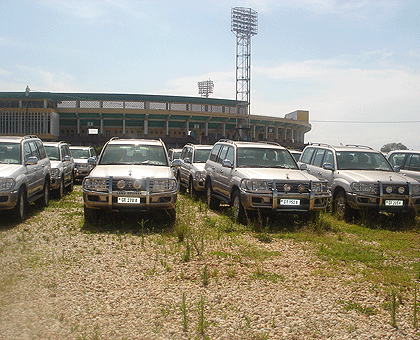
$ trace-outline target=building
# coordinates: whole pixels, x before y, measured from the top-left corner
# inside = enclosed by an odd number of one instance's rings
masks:
[[[180,147],[189,142],[211,144],[221,138],[274,141],[291,148],[302,149],[304,145],[304,134],[312,129],[309,123],[309,112],[300,110],[287,114],[283,118],[258,115],[249,115],[238,112],[236,100],[195,97],[131,94],[27,92],[0,92],[0,135],[17,135],[34,134],[45,140],[63,140],[74,145],[101,145],[114,136],[122,138],[161,138],[168,147]]]

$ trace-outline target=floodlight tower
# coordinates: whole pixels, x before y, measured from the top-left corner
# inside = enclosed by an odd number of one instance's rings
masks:
[[[245,119],[239,118],[239,123],[237,120],[237,126],[238,132],[241,138],[241,131],[245,126],[249,131],[250,99],[250,78],[251,56],[251,36],[258,34],[258,21],[257,12],[250,8],[236,7],[231,9],[231,31],[237,36],[236,53],[236,96],[237,108],[240,118],[243,114]]]
[[[209,94],[213,93],[214,85],[213,81],[209,80],[203,81],[198,82],[198,86],[199,94],[203,97],[208,98],[209,96]]]

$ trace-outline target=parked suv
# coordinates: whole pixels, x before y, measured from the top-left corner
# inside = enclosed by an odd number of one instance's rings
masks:
[[[44,142],[44,146],[48,156],[51,162],[51,189],[55,193],[57,198],[61,198],[66,188],[70,193],[73,189],[74,179],[73,170],[74,172],[74,161],[70,151],[69,146],[66,142]]]
[[[98,164],[84,180],[82,185],[83,191],[85,220],[95,222],[98,212],[102,210],[135,212],[155,209],[164,211],[168,214],[170,222],[175,220],[175,205],[177,197],[177,183],[170,166],[165,144],[160,140],[132,139],[119,139],[115,137],[105,144],[99,157]]]
[[[400,169],[400,172],[405,175],[415,179],[420,183],[420,151],[399,150],[397,151],[392,151],[388,153],[387,157],[391,165]]]
[[[316,215],[318,211],[326,208],[331,196],[327,188],[327,182],[299,170],[296,162],[288,150],[275,143],[249,142],[239,142],[227,140],[221,140],[215,144],[205,165],[206,175],[206,181],[205,185],[207,202],[211,208],[217,208],[221,200],[233,206],[234,217],[240,222],[244,222],[248,211],[260,209],[266,211],[299,213],[307,216]]]
[[[0,136],[0,210],[11,210],[13,218],[18,222],[24,221],[28,204],[37,200],[43,206],[49,206],[50,188],[50,181],[51,165],[41,140],[35,136],[30,135],[22,137],[12,137]]]
[[[180,191],[184,193],[188,187],[190,195],[194,194],[205,189],[205,178],[206,180],[204,166],[212,149],[212,145],[196,145],[189,143],[184,146],[179,160],[173,160],[173,165],[177,167],[177,175],[176,175],[178,182]]]
[[[74,179],[82,179],[88,175],[94,167],[95,167],[97,158],[96,153],[93,147],[79,146],[70,146],[70,150],[73,158],[74,158]],[[95,162],[88,162],[88,158],[94,158]]]
[[[339,218],[349,219],[355,210],[369,209],[397,213],[410,212],[409,216],[414,216],[415,211],[420,205],[420,185],[417,181],[396,172],[381,152],[376,151],[369,147],[356,145],[342,146],[332,146],[325,144],[312,144],[305,148],[300,159],[301,168],[321,179],[327,180],[333,196],[333,208]]]

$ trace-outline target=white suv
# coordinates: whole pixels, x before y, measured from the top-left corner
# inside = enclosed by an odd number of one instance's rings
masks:
[[[333,209],[339,217],[347,220],[352,217],[354,210],[363,210],[382,211],[396,213],[405,213],[401,216],[408,216],[413,217],[420,204],[420,183],[413,179],[396,172],[381,152],[374,150],[369,147],[356,145],[338,146],[332,146],[325,144],[311,144],[305,148],[300,158],[301,168],[321,179],[327,180],[333,196]]]
[[[18,222],[24,221],[28,204],[37,200],[43,206],[49,206],[50,190],[50,181],[51,165],[41,140],[32,135],[21,137],[10,137],[4,136],[0,137],[0,210],[11,210],[13,218]]]
[[[167,212],[170,222],[176,220],[175,205],[177,198],[177,182],[170,166],[165,144],[160,140],[132,139],[123,139],[113,138],[104,145],[97,165],[83,181],[83,192],[85,219],[90,222],[97,220],[97,213],[102,210],[136,212],[152,210],[159,210]]]

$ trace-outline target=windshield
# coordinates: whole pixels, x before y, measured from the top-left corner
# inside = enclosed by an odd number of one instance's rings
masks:
[[[44,147],[47,153],[49,159],[52,160],[60,160],[59,152],[59,148],[56,146],[50,146],[44,145]]]
[[[70,149],[73,158],[82,159],[88,159],[89,157],[89,150],[87,149]]]
[[[0,163],[19,164],[21,164],[21,150],[20,143],[16,143],[0,142]]]
[[[211,149],[196,149],[195,152],[194,159],[194,163],[204,163],[206,162],[211,151]]]
[[[269,168],[276,168],[297,169],[297,165],[295,161],[288,151],[283,149],[266,148],[238,148],[237,153],[237,161],[238,167],[246,167]]]
[[[337,165],[339,170],[373,170],[388,171],[392,172],[393,170],[389,163],[381,153],[377,152],[370,152],[348,151],[342,151],[336,153],[337,159]]]
[[[107,145],[101,157],[99,164],[104,165],[128,165],[132,164],[137,165],[145,165],[168,166],[166,155],[163,147],[161,146],[150,145],[118,144]]]

